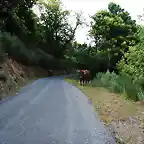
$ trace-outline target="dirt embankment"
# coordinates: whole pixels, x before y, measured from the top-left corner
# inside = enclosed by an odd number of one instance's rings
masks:
[[[15,95],[17,91],[18,91],[20,87],[30,82],[35,79],[42,77],[44,77],[48,75],[46,70],[43,69],[38,67],[31,67],[25,66],[20,63],[15,61],[15,60],[10,59],[6,59],[4,63],[0,64],[0,99],[1,99],[5,98],[10,95]]]

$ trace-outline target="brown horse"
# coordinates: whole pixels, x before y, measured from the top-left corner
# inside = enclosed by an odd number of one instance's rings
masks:
[[[77,71],[79,72],[79,77],[80,85],[81,85],[85,86],[83,85],[89,83],[91,79],[90,72],[89,70],[81,70]]]
[[[52,77],[54,75],[53,70],[48,70],[48,76]]]
[[[80,85],[84,86],[85,79],[84,72],[85,71],[81,70],[79,72],[79,77]]]
[[[90,82],[91,78],[91,74],[89,70],[84,70],[84,78],[85,76],[84,80],[85,78],[85,83],[88,84]]]

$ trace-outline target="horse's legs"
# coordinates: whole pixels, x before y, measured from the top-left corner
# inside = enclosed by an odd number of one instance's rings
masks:
[[[80,85],[83,85],[83,80],[84,79],[80,78]]]
[[[90,81],[89,76],[87,82],[89,85]]]
[[[86,84],[88,84],[88,78],[86,78]]]
[[[82,81],[84,87],[84,81],[85,83],[84,79],[84,77]]]
[[[87,76],[85,76],[85,84],[87,84],[88,83]]]

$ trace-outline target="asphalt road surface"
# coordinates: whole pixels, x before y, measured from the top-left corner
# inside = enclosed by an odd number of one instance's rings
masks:
[[[114,140],[104,127],[104,125],[95,113],[92,106],[88,101],[87,97],[79,90],[77,88],[66,82],[61,78],[45,78],[36,81],[30,85],[27,86],[21,89],[18,96],[15,97],[0,104],[0,144],[115,144]]]

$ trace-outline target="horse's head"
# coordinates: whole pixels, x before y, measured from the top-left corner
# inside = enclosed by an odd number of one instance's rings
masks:
[[[85,75],[84,74],[84,71],[83,70],[79,70],[80,77],[81,76]]]

